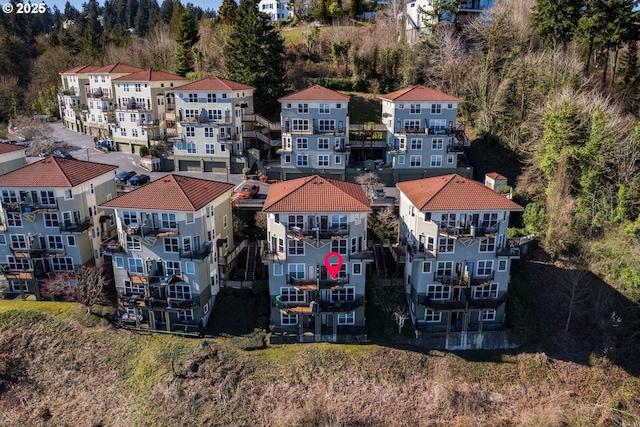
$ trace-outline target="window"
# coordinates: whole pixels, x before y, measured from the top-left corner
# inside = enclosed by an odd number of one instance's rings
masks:
[[[193,103],[199,102],[198,101],[197,93],[189,93],[188,96],[188,102]]]
[[[328,114],[330,113],[329,104],[325,103],[320,103],[319,106],[319,113],[322,114]]]
[[[178,238],[174,237],[165,237],[164,240],[164,252],[169,253],[178,253],[179,251]]]
[[[431,107],[431,114],[441,114],[442,106],[441,104],[432,104]]]
[[[291,303],[302,303],[306,302],[305,294],[304,291],[299,291],[294,288],[286,287],[280,288],[281,301]]]
[[[296,149],[308,149],[308,139],[306,138],[296,138]]]
[[[507,260],[499,260],[498,263],[498,271],[502,272],[507,271],[508,264]]]
[[[425,321],[428,323],[437,323],[441,322],[442,313],[440,313],[430,309],[425,310]]]
[[[293,239],[287,239],[288,247],[288,254],[291,255],[304,255],[304,242],[302,241],[297,240]]]
[[[288,264],[288,272],[289,276],[294,277],[292,278],[303,279],[305,276],[305,264],[297,263],[290,263],[292,264]]]
[[[128,258],[128,268],[131,273],[142,274],[144,273],[143,260],[140,258]]]
[[[447,158],[447,164],[454,164],[454,156],[452,155],[448,155]]]
[[[130,121],[131,123],[135,123],[137,120],[137,114],[133,113],[131,114],[130,115]]]
[[[185,268],[186,274],[195,274],[196,271],[194,262],[185,262]]]
[[[124,259],[121,257],[115,257],[114,259],[116,267],[116,268],[121,269],[125,268],[124,267]]]
[[[27,249],[27,245],[26,240],[24,235],[10,235],[11,243],[11,247],[14,249]]]
[[[443,138],[434,138],[432,141],[432,149],[435,150],[442,150],[443,148],[443,142],[444,142]]]
[[[176,214],[172,213],[162,213],[161,216],[161,226],[162,228],[173,229],[177,228]]]
[[[297,166],[307,166],[309,165],[308,160],[308,155],[304,154],[300,155],[297,155]]]
[[[214,128],[212,127],[205,127],[204,130],[204,137],[207,138],[214,138]]]
[[[363,274],[362,273],[362,264],[360,263],[356,263],[352,264],[352,274],[357,275]]]
[[[50,259],[51,269],[56,272],[65,271],[74,271],[73,258],[69,257],[55,257]]]
[[[195,127],[191,126],[186,126],[185,129],[185,135],[188,137],[195,137]]]
[[[54,250],[62,250],[64,247],[62,236],[58,235],[48,235],[47,238],[47,245],[49,249]]]
[[[404,165],[405,163],[405,156],[403,155],[399,155],[398,158],[398,164],[400,165]]]
[[[425,261],[422,264],[422,272],[425,273],[431,273],[431,262]]]
[[[429,120],[429,132],[431,133],[440,134],[445,132],[446,128],[446,120],[444,119],[431,119],[433,120]]]
[[[187,151],[188,153],[195,154],[197,151],[196,144],[194,143],[187,143],[186,145]]]
[[[21,214],[18,212],[7,212],[7,222],[8,226],[15,227],[21,227],[23,226]]]
[[[454,246],[455,240],[452,238],[444,237],[440,237],[438,241],[438,251],[442,253],[453,253],[454,251]]]
[[[422,148],[422,139],[411,139],[410,142],[411,146],[410,144],[412,150],[421,150]]]
[[[9,269],[13,271],[16,271],[27,270],[31,268],[30,264],[29,259],[21,258],[16,258],[12,256],[7,256],[7,260]]]
[[[195,109],[185,109],[185,118],[189,118],[194,119],[198,117],[199,115],[199,110]]]
[[[494,237],[489,237],[487,238],[481,238],[480,243],[479,252],[493,252],[495,249],[495,244],[496,238]]]
[[[426,249],[433,252],[435,248],[435,238],[432,236],[427,236],[427,238]]]
[[[121,137],[122,136],[127,136],[126,128],[120,128]]]
[[[141,84],[137,83],[135,84],[134,85],[135,91],[137,92],[141,92]]]
[[[481,314],[479,314],[479,321],[482,314],[482,320],[485,321],[495,321],[496,319],[496,310],[487,310],[485,311],[481,311]]]
[[[179,276],[181,273],[181,265],[179,261],[166,261],[164,262],[165,268],[165,274],[170,276],[172,275]]]
[[[6,204],[11,204],[18,203],[18,195],[17,191],[13,190],[2,190],[2,202]]]
[[[350,253],[353,254],[357,252],[358,250],[358,246],[357,244],[358,240],[356,237],[352,237],[354,238],[351,238],[351,249]]]
[[[482,218],[481,227],[486,228],[493,228],[497,227],[498,221],[498,214],[496,213],[484,213]]]
[[[215,154],[215,144],[205,144],[205,154],[211,155]]]
[[[132,131],[132,137],[138,137],[138,130],[137,128],[133,128]]]
[[[307,119],[293,119],[292,122],[292,131],[308,131],[309,129],[309,120]]]
[[[484,261],[478,261],[477,265],[476,274],[479,276],[487,276],[493,273],[493,261],[491,260],[486,260]]]
[[[41,204],[47,206],[55,206],[56,204],[56,200],[54,191],[50,190],[42,190],[39,192],[40,202]]]
[[[211,120],[219,121],[222,120],[222,110],[218,109],[211,109],[207,111],[208,119]]]
[[[453,261],[439,261],[437,264],[436,277],[446,277],[453,276]]]
[[[285,314],[281,313],[281,324],[282,326],[286,326],[297,325],[297,315],[293,315]]]
[[[214,93],[208,93],[207,96],[207,102],[209,103],[213,103],[217,102],[216,98],[216,94]]]
[[[447,300],[451,298],[451,287],[443,285],[437,284],[433,284],[431,285],[427,285],[427,297],[433,300]]]
[[[186,284],[174,284],[169,287],[168,292],[170,298],[180,300],[191,299],[191,293],[190,286]]]
[[[331,296],[330,298],[331,302],[344,301],[355,301],[355,287],[351,286],[348,286],[341,289],[331,292]]]
[[[44,213],[44,219],[45,227],[51,228],[55,227],[59,227],[59,218],[57,213]]]
[[[410,107],[410,114],[420,114],[421,110],[421,104],[411,104]]]
[[[291,158],[293,157],[289,154],[285,154],[284,157],[284,163],[286,164],[290,164],[291,162]]]
[[[446,214],[442,214],[442,226],[453,227],[455,226],[456,220],[456,214],[454,214],[448,213],[450,214],[444,213]]]
[[[67,246],[74,247],[76,246],[76,240],[75,236],[71,235],[68,235],[67,238]]]
[[[193,322],[194,320],[194,316],[192,308],[191,310],[186,310],[182,312],[178,312],[177,315],[178,321],[185,322]]]
[[[347,253],[347,247],[348,243],[347,239],[340,239],[336,240],[332,240],[332,251],[338,253],[342,255],[346,255]]]
[[[413,167],[421,167],[421,162],[422,156],[420,155],[411,155],[410,158],[410,166]]]
[[[318,141],[318,149],[321,150],[328,150],[329,148],[329,139],[327,138],[319,138]]]
[[[283,267],[282,263],[278,262],[273,264],[273,275],[276,276],[282,276],[283,274]]]
[[[124,120],[124,113],[118,113],[118,121],[120,122],[124,122],[125,118]]]
[[[329,155],[318,155],[318,166],[321,167],[328,167],[329,165]]]
[[[478,286],[473,288],[473,299],[496,299],[498,295],[498,283],[491,283],[483,287]]]
[[[229,216],[225,215],[223,217],[223,228],[225,228],[225,230],[228,226],[228,217]]]
[[[405,132],[419,132],[420,130],[420,120],[404,120],[404,128]]]
[[[298,104],[298,113],[308,113],[308,104],[304,103],[305,104]]]
[[[338,314],[337,320],[337,324],[340,325],[354,325],[355,323],[355,312],[349,312],[351,313]]]
[[[72,189],[65,189],[64,192],[64,198],[65,200],[69,200],[73,199],[73,196]]]
[[[126,248],[130,250],[136,251],[140,251],[142,250],[141,243],[141,237],[137,236],[126,235],[125,244],[126,242]]]
[[[324,119],[320,119],[319,121],[318,119],[318,130],[321,132],[334,131],[335,129],[335,120]]]
[[[431,158],[431,167],[438,167],[442,166],[442,156],[440,155],[432,155]]]

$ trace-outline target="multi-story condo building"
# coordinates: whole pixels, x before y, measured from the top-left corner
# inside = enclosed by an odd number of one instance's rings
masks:
[[[0,142],[0,175],[15,170],[24,166],[27,164],[26,159],[26,147]]]
[[[267,215],[267,246],[263,260],[269,270],[269,285],[272,302],[271,322],[274,326],[271,342],[325,341],[340,342],[366,337],[364,310],[366,264],[373,261],[373,253],[367,250],[367,217],[371,210],[369,202],[361,186],[316,175],[273,184],[266,199],[263,210]],[[338,252],[342,257],[343,263],[337,277],[332,278],[324,264],[325,258],[329,252]],[[335,266],[336,257],[331,257],[329,261]]]
[[[87,74],[89,78],[89,82],[85,86],[87,101],[87,108],[82,110],[87,112],[84,113],[85,133],[89,134],[98,138],[105,138],[111,136],[111,126],[114,122],[115,118],[115,104],[113,80],[133,73],[137,73],[144,70],[131,66],[125,64],[115,63],[89,71]]]
[[[244,153],[245,145],[242,139],[243,125],[243,115],[253,113],[253,87],[216,77],[211,77],[182,86],[174,90],[178,138],[173,141],[175,170],[186,171],[223,172],[240,173],[246,165],[245,161],[233,156]]]
[[[87,93],[85,88],[89,81],[88,72],[98,69],[99,67],[92,65],[82,65],[67,70],[60,73],[62,84],[61,90],[58,95],[59,114],[63,121],[64,126],[76,132],[84,133],[84,122],[82,118],[82,111],[87,111]]]
[[[504,306],[509,283],[511,260],[519,257],[519,249],[506,239],[510,213],[524,210],[519,205],[480,183],[454,174],[398,183],[400,191],[400,245],[405,251],[405,285],[412,319],[419,331],[446,336],[445,348],[479,348],[483,346],[483,332],[501,329],[504,325]]]
[[[118,292],[119,314],[124,325],[136,329],[178,333],[199,334],[208,321],[219,289],[218,258],[225,256],[229,247],[233,247],[233,232],[231,202],[232,184],[170,174],[135,190],[103,203],[101,207],[115,209],[119,243],[106,248],[106,252],[112,255],[115,285]]]
[[[260,0],[258,7],[260,11],[265,13],[269,15],[271,21],[275,22],[279,22],[284,21],[289,17],[293,17],[294,11],[288,9],[289,1],[287,0]]]
[[[420,34],[427,30],[429,20],[434,21],[428,13],[432,11],[434,7],[433,0],[408,0],[406,7],[406,24],[407,42],[414,43],[420,40]],[[473,17],[494,6],[494,0],[460,0],[455,13],[444,12],[439,21],[451,23],[456,22],[464,25]]]
[[[40,299],[40,286],[57,273],[72,273],[80,266],[101,265],[101,234],[109,234],[113,219],[103,215],[99,205],[117,195],[114,177],[115,166],[78,160],[50,157],[0,176],[1,201],[0,214],[4,226],[0,236],[0,258],[2,262],[1,293],[32,294]]]
[[[382,120],[387,129],[387,161],[394,169],[394,177],[396,182],[456,172],[458,165],[458,155],[463,151],[456,137],[456,121],[459,99],[421,85],[416,85],[381,96],[382,102]]]
[[[171,91],[175,88],[190,83],[187,78],[170,73],[149,69],[117,78],[113,80],[115,95],[115,113],[112,139],[116,144],[119,151],[137,153],[140,146],[148,147],[154,142],[164,140],[166,136],[166,113],[175,111],[174,95]]]
[[[324,176],[339,179],[345,179],[345,168],[349,160],[349,121],[348,110],[349,96],[317,85],[278,99],[281,103],[281,121],[282,139],[281,160],[281,176],[283,180],[320,173]]]

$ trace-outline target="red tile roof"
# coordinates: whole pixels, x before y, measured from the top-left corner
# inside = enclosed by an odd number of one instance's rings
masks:
[[[496,172],[490,172],[492,173],[487,173],[486,176],[494,180],[507,180],[507,178],[505,176],[501,175]]]
[[[101,68],[100,67],[93,65],[80,65],[67,70],[60,73],[61,74],[68,74],[85,73],[90,72],[99,68]]]
[[[251,90],[255,88],[241,83],[216,77],[209,77],[180,87],[179,89],[174,89],[179,91],[188,90],[201,90],[218,91],[241,90]]]
[[[396,187],[421,211],[444,210],[442,211],[461,210],[469,211],[476,210],[481,211],[496,210],[523,211],[522,207],[480,183],[455,174],[398,183]]]
[[[279,101],[302,100],[337,101],[349,101],[351,96],[317,85],[315,85],[298,92],[296,92],[278,99]]]
[[[187,77],[184,77],[174,74],[157,70],[149,69],[134,73],[114,79],[114,81],[180,81],[188,81]]]
[[[220,196],[232,190],[234,186],[231,184],[178,175],[170,174],[102,204],[102,207],[179,211],[197,211]]]
[[[40,188],[63,187],[73,187],[115,170],[117,166],[85,161],[55,157],[49,157],[0,176],[0,187],[33,187]]]
[[[87,73],[92,74],[100,74],[121,73],[136,73],[144,70],[137,67],[131,66],[126,64],[122,64],[118,62],[119,63],[110,64],[106,66],[98,68]]]
[[[5,143],[0,143],[0,154],[4,154],[8,153],[22,150],[26,150],[26,147]]]
[[[263,211],[268,212],[371,212],[369,201],[361,185],[314,175],[313,176],[290,180],[272,185],[265,201]]]
[[[379,95],[381,99],[392,101],[460,101],[460,99],[433,89],[420,85],[416,85],[383,95]]]

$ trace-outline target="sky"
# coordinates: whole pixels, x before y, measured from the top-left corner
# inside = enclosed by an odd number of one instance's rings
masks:
[[[188,3],[192,3],[195,5],[200,7],[205,10],[209,9],[212,10],[217,11],[221,4],[222,0],[182,0],[183,5]],[[60,11],[64,11],[64,7],[67,0],[44,0],[45,4],[53,10],[53,6],[57,6]],[[79,10],[83,9],[82,8],[82,4],[86,2],[86,0],[69,0],[72,5]],[[162,0],[156,0],[159,5],[162,3]],[[99,1],[100,4],[103,5],[104,1]]]

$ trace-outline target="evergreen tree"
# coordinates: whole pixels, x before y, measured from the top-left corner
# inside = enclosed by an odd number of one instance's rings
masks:
[[[223,0],[223,1],[219,9],[218,16],[218,22],[223,24],[232,25],[234,22],[238,7],[234,0]]]
[[[444,22],[453,22],[459,6],[460,0],[433,0],[430,9],[425,9],[419,6],[419,12],[425,16],[422,19],[424,26],[432,31]]]
[[[138,0],[126,0],[125,15],[125,21],[128,28],[134,28],[135,24],[135,17],[136,17],[139,5]]]
[[[68,0],[65,4],[64,15],[64,19],[67,20],[72,20],[76,19],[79,15],[78,11],[75,7],[74,8]]]
[[[181,14],[178,28],[176,32],[175,39],[177,44],[175,51],[175,71],[177,75],[185,76],[187,72],[194,71],[194,61],[193,48],[199,41],[200,37],[198,31],[198,26],[189,6]]]
[[[533,9],[532,17],[532,21],[541,39],[553,47],[560,43],[564,45],[571,40],[577,27],[584,0],[538,0]]]
[[[135,17],[135,35],[142,37],[143,36],[147,35],[150,27],[150,0],[141,0]]]
[[[184,9],[180,1],[175,1],[173,5],[172,11],[172,15],[170,21],[170,29],[172,34],[176,34],[180,25],[180,22]]]
[[[163,1],[160,7],[159,14],[159,20],[163,22],[168,24],[171,22],[172,14],[173,14],[174,0],[163,0]]]
[[[350,17],[354,19],[359,16],[363,13],[363,4],[362,0],[351,0],[349,9],[349,13]]]
[[[238,9],[234,26],[231,35],[223,49],[223,55],[228,72],[227,77],[232,80],[255,87],[255,105],[258,112],[268,113],[275,110],[278,106],[277,98],[283,94],[285,72],[283,63],[284,49],[284,41],[279,32],[275,31],[267,14],[258,11],[258,0],[241,0]]]

